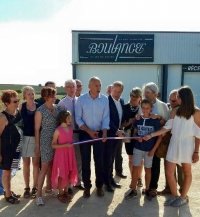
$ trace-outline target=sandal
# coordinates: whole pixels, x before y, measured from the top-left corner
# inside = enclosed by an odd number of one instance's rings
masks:
[[[16,198],[19,199],[21,196],[22,195],[16,194],[12,191],[11,190],[11,195]],[[6,194],[5,195],[5,191],[3,192],[4,194],[4,198]]]
[[[58,194],[57,197],[60,202],[65,203],[67,202],[67,198],[66,198],[65,194]]]
[[[142,190],[142,195],[145,195],[146,191],[146,189],[144,187]]]
[[[31,194],[30,193],[30,188],[28,187],[29,188],[24,188],[25,191],[23,195],[24,198],[30,198]]]
[[[153,198],[157,196],[157,190],[155,189],[150,189],[149,192],[149,196]]]
[[[19,199],[21,196],[20,194],[15,194],[12,190],[11,192],[12,196],[13,196]]]
[[[37,188],[35,187],[33,187],[31,192],[31,196],[32,198],[36,198],[37,190]]]
[[[5,199],[8,203],[15,204],[19,204],[20,202],[21,201],[17,198],[11,195],[10,197],[5,197]]]
[[[72,201],[72,199],[73,195],[69,194],[68,192],[64,192],[64,195],[67,201],[65,202],[69,202],[68,203]]]
[[[138,188],[143,187],[142,179],[140,177],[137,182],[137,187],[140,187]]]
[[[53,192],[52,189],[45,189],[45,193],[50,194]]]

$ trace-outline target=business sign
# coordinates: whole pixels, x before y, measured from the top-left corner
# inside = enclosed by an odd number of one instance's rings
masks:
[[[192,64],[188,65],[182,65],[182,71],[185,72],[200,72],[200,64]]]
[[[78,47],[79,51],[79,62],[154,62],[154,34],[79,34],[78,43],[79,43]]]

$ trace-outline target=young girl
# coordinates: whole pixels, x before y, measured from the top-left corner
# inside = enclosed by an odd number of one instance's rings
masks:
[[[58,128],[56,129],[53,137],[52,146],[55,150],[55,153],[53,161],[52,175],[51,179],[52,183],[52,187],[55,189],[56,187],[59,191],[58,198],[62,203],[70,202],[71,198],[70,197],[64,189],[68,189],[67,188],[70,184],[74,186],[77,182],[77,166],[75,156],[74,148],[72,143],[73,141],[73,130],[71,124],[72,124],[72,120],[71,115],[69,111],[61,111],[58,116]]]

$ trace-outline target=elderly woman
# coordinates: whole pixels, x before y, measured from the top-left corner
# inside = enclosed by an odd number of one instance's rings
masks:
[[[51,144],[52,142],[53,134],[56,128],[56,120],[58,112],[57,106],[54,104],[56,99],[56,91],[54,88],[50,87],[44,87],[41,91],[41,95],[42,97],[45,101],[45,103],[38,108],[35,115],[35,133],[36,151],[35,156],[37,157],[41,156],[41,169],[39,174],[38,183],[38,190],[37,194],[36,203],[39,206],[44,205],[44,202],[42,196],[42,189],[45,177],[45,176],[48,172],[50,177],[50,175],[52,164],[53,155],[54,153]]]
[[[19,101],[17,92],[12,90],[7,90],[3,92],[1,99],[4,104],[6,108],[0,115],[0,167],[3,171],[2,175],[2,179],[3,187],[5,191],[5,197],[6,201],[12,204],[16,204],[20,202],[19,197],[18,195],[11,191],[11,170],[13,169],[17,169],[18,167],[20,155],[20,142],[22,138],[22,130],[20,129],[21,121],[21,116],[19,111],[18,110]]]
[[[29,198],[31,195],[34,199],[35,198],[37,190],[37,184],[39,169],[39,157],[35,157],[35,133],[34,129],[35,123],[34,118],[36,110],[38,106],[38,104],[34,101],[35,99],[35,92],[33,88],[29,86],[25,86],[23,89],[23,97],[25,101],[21,104],[20,108],[23,121],[23,143],[22,147],[23,167],[23,172],[25,185],[24,198]],[[30,190],[30,163],[32,157],[33,173],[33,187],[31,192]]]

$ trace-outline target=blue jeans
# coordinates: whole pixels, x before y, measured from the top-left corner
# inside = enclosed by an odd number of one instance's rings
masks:
[[[3,195],[4,191],[3,192],[2,179],[2,170],[0,168],[0,195]]]

